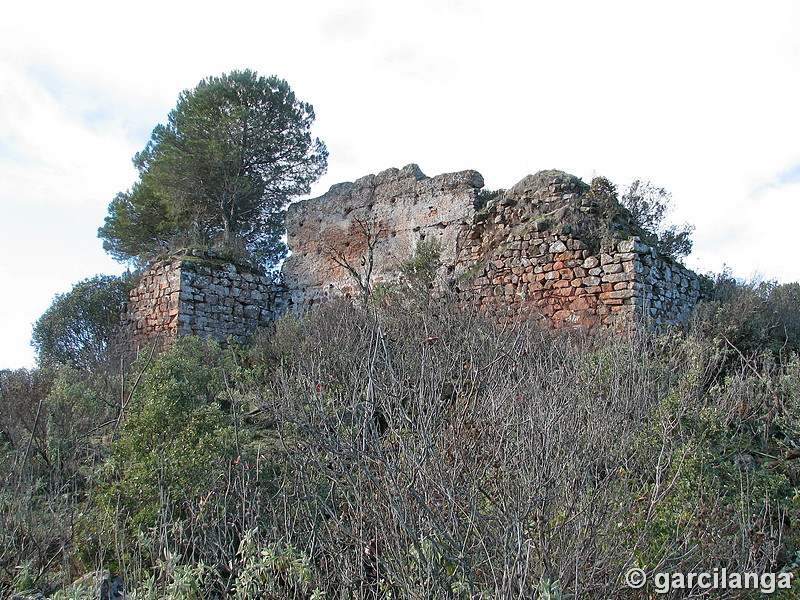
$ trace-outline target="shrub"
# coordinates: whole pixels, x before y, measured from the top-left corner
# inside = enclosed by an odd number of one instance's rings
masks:
[[[135,283],[131,273],[121,277],[99,275],[76,284],[71,291],[57,296],[50,307],[35,324],[33,330],[32,344],[36,349],[41,364],[69,365],[85,370],[91,370],[105,360],[118,329],[120,318],[128,299],[127,295]]]
[[[718,345],[726,346],[730,349],[747,357],[751,357],[761,352],[767,352],[776,357],[786,357],[800,350],[800,285],[796,283],[784,284],[758,281],[744,282],[733,278],[729,270],[725,269],[722,273],[706,279],[705,292],[706,299],[696,310],[693,318],[695,326],[703,336],[717,341]]]
[[[795,509],[799,481],[788,467],[769,465],[758,457],[785,453],[780,438],[756,435],[777,414],[798,426],[790,405],[764,402],[764,382],[743,362],[724,379],[703,380],[713,356],[701,338],[675,337],[662,345],[644,337],[588,338],[540,330],[528,324],[501,329],[474,316],[447,309],[421,315],[395,303],[371,313],[344,306],[322,310],[281,330],[280,344],[269,351],[279,365],[264,408],[274,414],[283,452],[279,484],[291,501],[272,524],[284,546],[308,557],[309,575],[329,595],[447,598],[538,597],[544,589],[564,595],[612,597],[622,594],[621,574],[634,563],[652,572],[666,568],[689,571],[720,563],[731,570],[778,570],[794,554],[795,526],[785,520]],[[767,381],[776,381],[777,373],[762,372]]]

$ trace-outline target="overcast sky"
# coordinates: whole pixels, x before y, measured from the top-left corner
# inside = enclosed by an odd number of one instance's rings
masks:
[[[34,365],[30,327],[60,292],[97,273],[120,273],[121,267],[104,254],[97,232],[112,198],[136,181],[130,158],[145,146],[154,125],[164,122],[182,90],[193,87],[204,77],[247,68],[286,79],[300,99],[314,104],[317,117],[314,131],[330,148],[329,170],[311,194],[320,195],[333,184],[415,161],[427,175],[469,169],[481,171],[489,188],[508,188],[527,174],[555,167],[587,180],[602,174],[622,187],[640,177],[673,192],[674,222],[695,224],[695,252],[685,263],[699,272],[719,271],[726,263],[737,277],[800,281],[798,250],[800,175],[800,1],[563,1],[407,0],[400,2],[315,0],[290,2],[246,1],[32,2],[4,7],[0,29],[0,369]]]

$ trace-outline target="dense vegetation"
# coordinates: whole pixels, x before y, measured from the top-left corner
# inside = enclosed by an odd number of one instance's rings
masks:
[[[703,590],[676,589],[666,595],[654,588],[653,573],[712,571],[800,574],[800,285],[742,284],[726,273],[706,280],[705,300],[688,328],[655,334],[644,330],[592,334],[549,330],[531,322],[500,326],[433,294],[441,247],[426,242],[400,267],[402,285],[373,287],[353,269],[365,302],[326,306],[302,318],[286,316],[243,348],[185,336],[163,355],[147,349],[135,355],[115,341],[116,324],[131,278],[94,277],[57,298],[33,329],[40,362],[35,370],[0,371],[0,596],[31,589],[57,600],[111,597],[94,583],[73,583],[78,575],[105,569],[121,575],[130,599],[393,599],[598,598],[697,597]],[[231,258],[270,266],[281,258],[281,212],[291,196],[301,193],[325,170],[327,150],[309,135],[314,109],[296,100],[285,82],[246,71],[206,80],[182,95],[176,108],[135,160],[141,180],[113,201],[100,235],[114,257],[141,263],[166,249],[188,244],[212,248]],[[618,202],[614,185],[598,177],[586,192],[606,201],[608,222],[631,222],[646,242],[677,259],[691,250],[690,229],[663,226],[669,198],[665,190],[637,181]],[[642,590],[627,588],[624,574],[635,567],[651,576]],[[715,597],[760,597],[760,592],[727,589]],[[773,597],[792,598],[792,591],[780,590]]]
[[[0,374],[0,593],[37,588],[61,598],[91,597],[90,589],[63,587],[80,574],[104,567],[122,573],[135,598],[647,598],[654,588],[626,589],[622,575],[633,566],[648,571],[798,571],[800,543],[800,373],[797,286],[744,285],[722,275],[708,283],[710,298],[687,331],[586,336],[524,324],[502,327],[431,300],[422,284],[381,290],[381,301],[361,306],[332,305],[302,319],[286,317],[247,346],[221,349],[211,342],[187,336],[167,352],[112,360],[85,371],[69,364]],[[409,280],[428,269],[410,262],[405,270]],[[729,589],[718,597],[760,597]]]
[[[90,370],[108,360],[119,325],[120,316],[124,311],[128,298],[128,294],[136,282],[134,274],[128,273],[120,277],[99,275],[75,284],[69,292],[57,295],[51,305],[34,325],[31,344],[36,348],[39,362],[44,365],[68,365],[85,370]]]

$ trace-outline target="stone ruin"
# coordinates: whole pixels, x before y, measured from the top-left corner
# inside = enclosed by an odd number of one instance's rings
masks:
[[[641,231],[630,220],[630,215],[615,202],[572,175],[557,171],[543,171],[525,178],[510,189],[487,200],[481,175],[474,170],[426,177],[415,164],[335,185],[321,197],[291,204],[287,214],[287,239],[291,254],[282,266],[282,282],[248,268],[225,263],[202,251],[186,251],[152,264],[133,293],[124,322],[136,343],[156,339],[162,345],[182,334],[201,334],[225,341],[230,335],[242,340],[286,311],[303,312],[333,298],[355,298],[374,285],[400,283],[398,264],[412,256],[420,242],[436,240],[441,250],[440,278],[444,288],[460,305],[478,310],[501,322],[531,318],[546,321],[557,327],[618,327],[638,321],[656,327],[684,323],[701,295],[698,275],[642,242]]]
[[[225,262],[202,250],[180,250],[169,257],[152,263],[130,294],[130,300],[123,318],[123,330],[135,344],[154,343],[158,349],[164,349],[177,337],[183,335],[199,335],[225,342],[230,336],[243,343],[257,328],[266,326],[286,311],[285,288],[273,279],[246,267]]]

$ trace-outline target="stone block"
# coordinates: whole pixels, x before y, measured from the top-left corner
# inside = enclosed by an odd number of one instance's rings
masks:
[[[634,278],[634,274],[630,273],[623,273],[618,273],[606,275],[602,277],[602,282],[613,283],[617,283],[623,281],[632,281]]]
[[[621,253],[629,253],[633,251],[635,244],[633,240],[622,240],[617,243],[617,251]]]
[[[623,299],[632,298],[635,294],[635,290],[615,290],[607,292],[600,293],[600,300],[606,301],[610,299],[615,300],[619,300]]]
[[[585,277],[583,280],[583,284],[590,287],[595,286],[599,286],[601,282],[601,278],[594,276],[588,276],[590,277]]]

